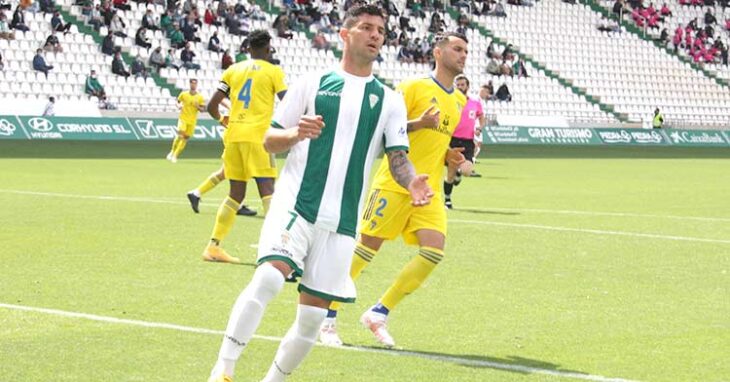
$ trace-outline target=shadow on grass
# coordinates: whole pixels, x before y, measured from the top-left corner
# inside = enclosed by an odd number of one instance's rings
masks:
[[[482,210],[472,209],[464,208],[466,209],[458,208],[454,208],[453,212],[454,211],[459,212],[463,212],[477,214],[493,215],[512,216],[520,215],[522,214],[518,212],[502,211],[496,211]]]
[[[590,375],[585,372],[562,368],[561,365],[541,360],[532,359],[518,356],[509,356],[502,358],[483,355],[455,354],[402,349],[391,349],[373,346],[366,346],[344,345],[348,347],[365,349],[380,353],[393,353],[406,356],[435,360],[472,368],[485,368],[499,370],[521,374],[531,374],[542,371],[553,371],[563,373],[569,373]]]

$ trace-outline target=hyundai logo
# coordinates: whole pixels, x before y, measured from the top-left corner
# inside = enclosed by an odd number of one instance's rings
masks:
[[[44,118],[36,117],[37,118],[33,118],[28,121],[29,126],[34,130],[41,132],[47,132],[51,130],[52,130],[53,126],[52,122]]]

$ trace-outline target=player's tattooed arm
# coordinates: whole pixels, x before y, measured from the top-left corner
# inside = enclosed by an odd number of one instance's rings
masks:
[[[415,206],[421,206],[429,203],[434,194],[427,182],[429,177],[424,174],[417,175],[414,167],[408,158],[405,150],[395,150],[388,153],[389,166],[391,174],[397,183],[409,191],[411,198],[411,203]]]
[[[414,167],[408,158],[406,150],[395,150],[387,153],[390,171],[394,179],[398,184],[407,189],[410,183],[416,175]]]

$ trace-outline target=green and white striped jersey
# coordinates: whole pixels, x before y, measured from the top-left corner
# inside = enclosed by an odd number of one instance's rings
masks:
[[[356,232],[371,167],[375,159],[382,151],[408,150],[407,123],[407,114],[402,96],[386,86],[372,76],[360,77],[349,74],[338,68],[322,73],[314,73],[306,75],[291,87],[275,112],[271,127],[284,129],[296,127],[302,115],[322,115],[325,125],[319,138],[303,140],[292,147],[280,175],[272,201],[298,213],[302,218],[320,228],[354,237]]]

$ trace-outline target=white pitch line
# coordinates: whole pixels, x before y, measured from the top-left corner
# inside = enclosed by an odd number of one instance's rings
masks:
[[[456,363],[464,366],[481,367],[535,374],[549,375],[558,377],[603,382],[635,382],[637,381],[620,378],[615,378],[576,372],[547,369],[514,364],[503,363],[492,361],[478,360],[445,355],[427,354],[414,351],[382,349],[347,345],[339,347],[327,347],[331,349],[380,354],[394,356],[418,358],[435,361]],[[59,316],[83,319],[100,322],[173,330],[192,333],[216,335],[223,335],[224,331],[165,323],[128,319],[123,319],[106,316],[44,308],[0,303],[0,308],[15,310],[49,314]],[[254,338],[274,342],[280,342],[283,338],[271,336],[254,335]],[[317,342],[317,346],[325,346]]]
[[[459,212],[460,209],[467,210],[482,211],[487,212],[492,211],[515,212],[525,212],[549,214],[587,215],[594,216],[636,217],[657,218],[667,219],[709,221],[730,222],[730,218],[720,217],[687,216],[673,215],[647,214],[625,212],[593,211],[567,210],[539,209],[529,208],[515,208],[493,207],[478,207],[460,206],[459,209],[453,210]],[[460,211],[464,213],[469,211]]]
[[[729,244],[730,240],[718,239],[711,239],[643,233],[589,229],[583,229],[563,227],[516,223],[454,219],[449,219],[449,221],[459,223],[470,223],[488,225],[508,226],[522,228],[542,229],[556,231],[577,232],[597,234],[642,237],[670,240],[702,242],[718,243]],[[16,190],[0,189],[0,193],[54,197],[59,197],[111,201],[121,201],[170,204],[183,205],[189,204],[183,201],[175,201],[160,199],[131,197],[96,195],[84,195]],[[217,204],[201,203],[201,205],[210,206],[217,206]],[[586,211],[587,214],[591,212]]]
[[[478,220],[448,219],[449,223],[462,223],[488,225],[511,227],[518,228],[548,230],[552,231],[573,232],[588,233],[600,235],[614,235],[619,236],[642,237],[656,239],[682,241],[715,243],[730,244],[730,240],[718,239],[712,239],[692,237],[666,235],[645,233],[620,231],[574,228],[569,227],[551,226],[520,223],[511,223],[490,221]]]
[[[47,192],[43,192],[16,190],[0,189],[0,193],[52,197],[70,198],[77,199],[101,200],[106,201],[122,201],[144,203],[164,204],[185,205],[189,205],[189,202],[184,201],[184,195],[177,199],[180,200],[170,200],[170,198],[158,198],[136,197],[130,197],[106,195],[91,195],[71,194]],[[200,205],[205,206],[217,207],[219,204],[201,202]],[[246,202],[247,205],[257,205],[257,202]]]
[[[659,218],[689,220],[712,221],[730,222],[730,218],[718,217],[685,216],[675,215],[643,214],[638,213],[622,212],[589,211],[569,210],[534,209],[528,208],[482,207],[470,207],[466,206],[459,209],[489,212],[490,211],[519,212],[529,212],[549,214],[563,214],[624,217],[638,217]],[[8,193],[13,194],[71,198],[99,200],[112,200],[168,204],[189,204],[183,201],[170,200],[174,197],[151,198],[97,195],[88,195],[45,192],[5,189],[0,189],[0,193]],[[245,202],[248,205],[258,205],[258,201]],[[217,204],[201,203],[203,205],[217,206]],[[458,208],[455,212],[460,212]]]

